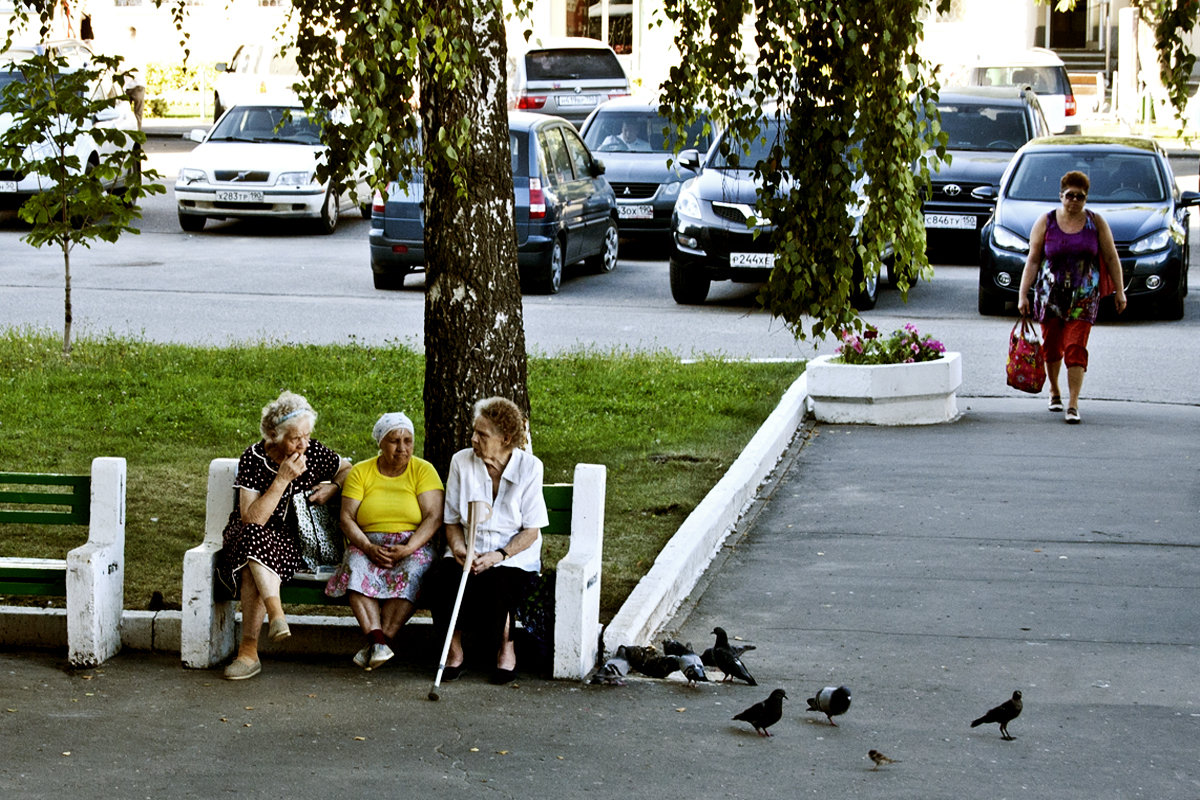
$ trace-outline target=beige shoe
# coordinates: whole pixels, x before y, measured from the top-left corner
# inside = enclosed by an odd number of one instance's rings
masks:
[[[261,672],[262,668],[261,661],[256,661],[252,663],[240,659],[236,659],[226,667],[224,674],[224,678],[228,680],[243,680],[255,677]]]
[[[282,617],[278,617],[270,622],[268,634],[269,640],[273,642],[281,641],[291,636],[289,627],[286,618]]]

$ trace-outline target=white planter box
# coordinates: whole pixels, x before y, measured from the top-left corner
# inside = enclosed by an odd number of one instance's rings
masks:
[[[808,362],[806,369],[807,389],[816,419],[823,422],[886,425],[917,425],[947,422],[958,417],[956,393],[962,381],[961,353],[947,352],[939,360],[906,364],[872,365],[849,365],[834,361],[836,356],[820,356]]]

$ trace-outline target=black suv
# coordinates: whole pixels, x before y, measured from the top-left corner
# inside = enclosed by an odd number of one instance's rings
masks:
[[[1006,168],[1018,149],[1032,139],[1049,134],[1049,129],[1036,94],[1027,88],[1007,87],[948,87],[939,92],[938,108],[941,116],[941,127],[949,136],[947,151],[951,158],[949,163],[939,162],[931,175],[932,191],[922,207],[928,243],[947,244],[969,260],[973,259],[979,244],[979,233],[992,213],[992,203],[972,196],[974,190],[983,186],[997,187]]]

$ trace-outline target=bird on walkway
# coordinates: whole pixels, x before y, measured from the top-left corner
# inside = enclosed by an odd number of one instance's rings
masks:
[[[842,686],[838,687],[828,686],[819,691],[816,696],[807,699],[808,711],[818,711],[826,714],[829,722],[832,726],[837,727],[832,717],[844,714],[851,706],[851,693],[848,687]]]
[[[653,657],[657,657],[657,652],[654,647],[650,646],[622,645],[625,657],[634,671],[643,672],[642,668],[648,659]]]
[[[1012,698],[991,709],[984,715],[971,722],[972,729],[982,724],[998,723],[1002,739],[1009,741],[1015,739],[1007,730],[1008,723],[1017,718],[1023,709],[1022,693],[1018,690],[1013,692]]]
[[[663,640],[663,647],[664,654],[677,660],[679,670],[684,674],[690,685],[694,686],[698,682],[707,682],[708,678],[701,660],[694,650],[690,642],[685,644],[675,640]]]
[[[618,685],[624,685],[624,679],[631,668],[625,652],[625,646],[620,646],[615,653],[594,671],[590,679],[590,683],[595,684]]]
[[[679,655],[683,655],[694,651],[690,642],[685,644],[676,640],[669,639],[663,641],[663,653],[670,656]]]
[[[728,681],[734,678],[740,679],[753,686],[757,685],[756,681],[751,675],[739,657],[729,643],[726,631],[718,626],[713,629],[712,633],[717,637],[713,649],[713,664],[725,674],[724,681]]]
[[[887,764],[900,763],[899,760],[888,757],[879,751],[871,748],[868,752],[868,756],[876,765],[871,769],[876,770],[881,766]]]
[[[644,659],[638,669],[641,673],[654,678],[665,678],[681,668],[677,657],[662,655],[655,651]]]
[[[745,721],[751,724],[759,735],[768,737],[772,735],[767,729],[772,725],[779,721],[782,716],[782,703],[787,697],[784,689],[780,688],[772,691],[768,698],[753,705],[736,715],[731,719]]]

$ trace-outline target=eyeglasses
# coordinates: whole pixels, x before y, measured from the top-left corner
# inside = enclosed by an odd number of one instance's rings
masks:
[[[1066,191],[1068,192],[1063,192],[1063,196],[1067,199],[1073,201],[1084,201],[1087,197],[1086,193]]]

